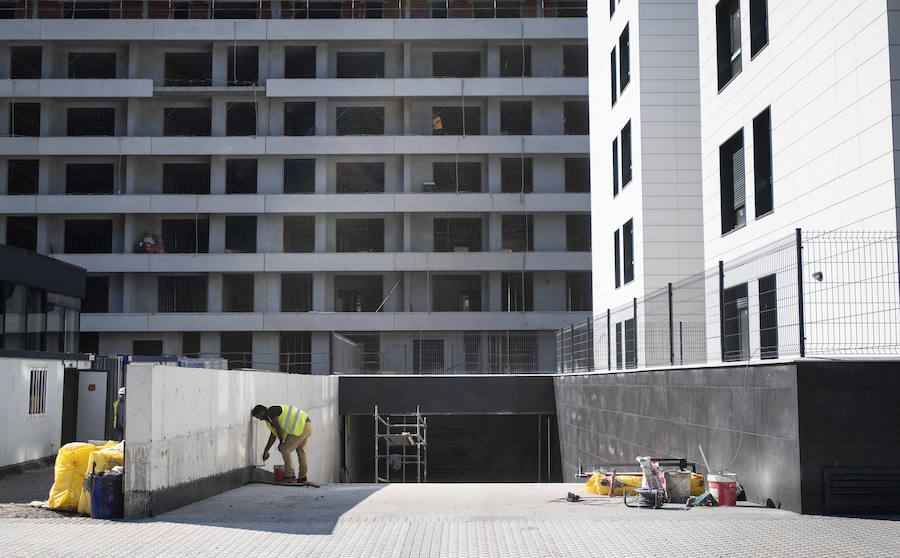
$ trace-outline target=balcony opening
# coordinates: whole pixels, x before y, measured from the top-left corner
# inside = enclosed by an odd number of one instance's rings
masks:
[[[174,253],[209,253],[209,221],[208,217],[190,219],[161,219],[162,237],[163,245],[165,252]]]
[[[384,218],[362,218],[348,219],[336,219],[335,225],[336,233],[336,252],[384,252]]]
[[[87,276],[85,284],[85,296],[82,302],[81,309],[82,313],[109,313],[109,277],[105,276]]]
[[[211,109],[208,107],[178,107],[176,108],[164,108],[163,136],[211,136]]]
[[[257,187],[258,173],[257,171],[258,163],[256,159],[228,159],[226,162],[226,194],[257,194]]]
[[[568,193],[590,193],[590,159],[586,157],[579,157],[577,158],[565,158],[565,191]]]
[[[41,107],[40,103],[28,103],[10,102],[9,136],[24,136],[35,137],[40,136],[41,114]]]
[[[444,359],[444,339],[413,339],[413,372],[419,374],[436,374],[445,372]]]
[[[115,136],[115,107],[86,107],[84,108],[69,108],[67,111],[67,136]]]
[[[208,279],[206,275],[176,275],[174,276],[159,276],[158,281],[158,312],[207,312]]]
[[[589,132],[589,124],[588,101],[566,101],[564,104],[564,135],[587,135]]]
[[[315,159],[284,159],[284,166],[283,190],[285,194],[310,193],[315,193]]]
[[[518,158],[501,158],[501,193],[531,193],[533,190],[533,159],[520,157]]]
[[[279,370],[284,373],[295,374],[311,374],[311,334],[308,332],[301,332],[293,331],[291,332],[281,332],[279,340]]]
[[[110,2],[86,1],[80,0],[71,2],[62,2],[62,19],[110,19]]]
[[[591,251],[591,227],[590,214],[572,214],[566,216],[566,251]]]
[[[163,354],[163,340],[132,340],[132,354],[138,356],[158,356]]]
[[[566,310],[569,311],[587,312],[592,311],[592,293],[591,272],[574,272],[566,274]]]
[[[65,165],[66,173],[66,194],[114,194],[114,163],[69,163]]]
[[[587,18],[587,0],[556,0],[555,4],[556,4],[557,17],[574,17]]]
[[[381,350],[379,333],[375,332],[341,332],[337,334],[359,349],[359,371],[362,373],[375,373],[381,371]]]
[[[283,251],[286,253],[309,253],[315,251],[315,217],[310,215],[285,215],[283,221]]]
[[[257,122],[256,103],[252,102],[231,102],[226,104],[226,136],[255,136],[257,133]]]
[[[531,45],[502,45],[499,52],[500,58],[500,77],[531,77],[532,73],[532,66]]]
[[[532,105],[530,101],[504,101],[500,103],[500,130],[502,135],[531,135],[532,131]]]
[[[481,76],[481,53],[477,51],[459,51],[455,52],[432,52],[432,77],[439,78],[475,78]]]
[[[11,159],[8,162],[8,172],[7,193],[10,195],[33,195],[38,193],[39,175],[39,160],[35,159],[31,160]]]
[[[514,215],[501,215],[501,238],[502,250],[515,252],[534,251],[533,215],[516,214]]]
[[[581,45],[563,45],[563,77],[588,77],[588,48],[586,44]]]
[[[385,53],[380,51],[374,52],[352,51],[336,52],[336,78],[385,78]]]
[[[253,364],[253,333],[248,331],[231,331],[220,333],[220,351],[221,357],[227,360],[229,369],[236,369],[251,368]]]
[[[433,135],[480,135],[481,113],[480,107],[460,107],[434,106],[432,110]],[[465,117],[462,116],[465,110]]]
[[[251,273],[227,273],[222,275],[222,312],[254,312],[254,275]]]
[[[316,46],[285,46],[285,62],[284,77],[288,79],[311,79],[316,77]]]
[[[289,136],[311,136],[316,135],[316,102],[289,102],[284,104],[284,135]]]
[[[312,1],[306,2],[307,8],[299,9],[303,2],[294,2],[295,10],[300,10],[301,13],[305,12],[304,18],[313,19],[341,19],[343,16],[341,1]],[[300,18],[298,12],[295,11],[296,17]]]
[[[10,79],[41,79],[42,75],[42,46],[15,46],[10,48],[10,57],[11,61],[10,70]]]
[[[334,288],[335,296],[334,312],[374,312],[380,306],[383,296],[383,277],[379,275],[336,275]]]
[[[501,273],[501,310],[505,312],[513,312],[534,311],[533,298],[533,273],[529,272]]]
[[[312,311],[313,283],[313,275],[310,273],[283,273],[281,276],[281,312],[308,312]]]
[[[481,275],[437,275],[432,278],[432,312],[481,312]]]
[[[163,194],[183,194],[206,195],[210,194],[210,165],[208,161],[203,163],[163,163]]]
[[[12,246],[35,252],[37,249],[37,216],[15,216],[9,215],[6,220],[6,244]]]
[[[212,85],[212,52],[187,52],[185,53],[165,53],[164,85],[168,87],[193,86],[203,86],[207,87]]]
[[[547,364],[542,365],[540,357],[540,331],[509,331],[488,337],[488,372],[493,373],[526,373],[547,372]]]
[[[182,332],[182,349],[181,354],[189,358],[199,358],[201,355],[201,332],[187,331],[189,332]]]
[[[64,253],[74,254],[112,253],[113,221],[106,219],[66,219],[64,229]]]
[[[258,10],[260,5],[256,2],[213,2],[213,19],[258,19]]]
[[[116,52],[78,52],[68,54],[68,79],[116,79]]]
[[[482,175],[480,162],[433,162],[433,191],[438,192],[463,192],[476,193],[481,192],[481,183]]]
[[[336,167],[336,192],[340,194],[365,193],[383,193],[385,189],[385,162],[337,162]]]
[[[370,135],[384,135],[385,125],[385,111],[384,107],[336,107],[335,111],[336,117],[336,135],[340,136],[347,135],[355,135],[359,136]]]
[[[257,248],[257,216],[238,215],[238,216],[231,215],[225,217],[225,253],[255,253]]]
[[[482,250],[482,218],[434,218],[433,223],[433,252],[478,252]]]
[[[228,51],[227,62],[227,81],[229,86],[257,86],[259,83],[259,59],[257,46],[231,46]]]

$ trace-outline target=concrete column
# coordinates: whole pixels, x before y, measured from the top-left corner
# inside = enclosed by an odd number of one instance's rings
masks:
[[[311,332],[310,336],[311,344],[311,373],[315,375],[326,375],[330,373],[330,332]]]
[[[215,137],[221,137],[226,135],[227,102],[219,97],[213,97],[211,103],[211,117],[212,121],[211,126],[211,134]]]
[[[403,43],[403,77],[408,78],[412,77],[411,71],[412,46],[408,40]]]
[[[138,43],[134,42],[130,42],[128,46],[128,63],[127,74],[129,79],[136,79],[140,76],[138,68],[139,50],[140,47]]]
[[[225,169],[226,167],[224,157],[212,156],[210,162],[210,191],[212,195],[221,195],[225,193]]]
[[[213,86],[227,86],[227,68],[228,50],[229,44],[222,42],[213,43],[212,52],[213,59],[212,64],[212,82]]]
[[[327,241],[327,215],[323,214],[315,214],[315,252],[328,252]]]
[[[500,135],[500,101],[494,97],[488,97],[487,102],[486,125],[487,131],[487,135]]]
[[[132,253],[135,246],[139,239],[139,235],[142,235],[144,231],[140,230],[139,231],[140,223],[137,215],[131,214],[125,214],[123,221],[123,231],[122,236],[123,248],[123,252],[128,253]]]
[[[50,160],[47,158],[41,158],[39,164],[38,193],[44,195],[49,194],[50,176],[49,177],[50,169]],[[3,176],[7,176],[5,172]]]
[[[268,300],[270,274],[262,273],[255,273],[253,282],[254,289],[253,312],[265,312],[267,308]]]
[[[327,175],[328,167],[328,160],[326,156],[321,156],[316,158],[315,163],[315,194],[323,194],[328,193]]]
[[[268,113],[266,121],[268,126],[268,131],[267,135],[272,136],[280,136],[284,135],[284,101],[267,101],[268,109]]]
[[[259,215],[258,220],[259,226],[257,251],[261,253],[277,253],[282,251],[283,247],[283,217],[280,215]]]
[[[208,293],[207,308],[208,312],[213,313],[222,312],[222,273],[208,273]]]
[[[273,77],[270,71],[270,42],[264,42],[258,45],[258,79],[260,85],[265,85],[267,79]],[[279,2],[273,2],[272,4],[273,8]]]
[[[270,129],[269,123],[270,119],[270,101],[269,101],[263,97],[257,97],[256,109],[257,113],[257,136],[265,136],[272,135],[269,133]]]
[[[200,348],[201,352],[201,356],[219,356],[221,347],[221,338],[219,332],[201,332],[201,343]]]
[[[137,122],[140,105],[137,99],[129,98],[126,103],[126,136],[133,136],[137,135]]]
[[[403,248],[403,252],[411,252],[412,221],[412,217],[410,213],[404,213],[402,217],[403,217],[402,226]]]
[[[329,49],[328,44],[324,42],[316,43],[316,78],[321,79],[331,77],[329,65]]]
[[[312,310],[316,312],[333,311],[333,301],[327,300],[327,276],[325,272],[315,272],[313,275],[313,287]]]
[[[413,275],[411,272],[405,271],[403,274],[403,279],[402,283],[403,287],[402,298],[403,304],[402,311],[407,312],[412,311],[411,302],[411,297],[412,279]]]
[[[488,241],[489,251],[494,252],[500,251],[502,246],[502,237],[501,226],[502,222],[500,214],[490,213],[487,218],[488,220]]]
[[[483,301],[482,308],[488,309],[488,311],[497,312],[501,311],[502,305],[501,291],[502,281],[501,272],[489,272],[488,277],[487,300]]]
[[[279,344],[280,332],[262,332],[258,331],[253,333],[252,347],[253,351],[252,359],[254,368],[266,370],[278,370],[280,342]]]
[[[502,173],[501,156],[489,156],[488,161],[488,182],[487,191],[491,193],[500,193],[502,190]]]
[[[265,296],[265,301],[263,306],[257,307],[257,311],[268,312],[281,312],[281,273],[270,273],[263,275],[266,287],[264,292]]]
[[[122,313],[130,313],[134,311],[133,302],[134,298],[135,284],[134,286],[135,277],[128,274],[123,274],[122,293]]]
[[[500,77],[500,56],[499,52],[500,48],[498,44],[492,43],[487,45],[486,58],[486,68],[482,68],[482,74],[486,77]]]
[[[402,99],[403,121],[403,131],[404,135],[411,135],[411,103],[409,97],[405,97]]]
[[[48,239],[48,216],[44,215],[37,215],[37,228],[36,249],[38,253],[44,254],[48,253],[48,248],[49,244]]]
[[[225,215],[211,214],[209,218],[209,253],[224,253],[225,243],[224,244],[225,228]]]
[[[329,135],[329,125],[328,104],[326,99],[316,99],[315,109],[316,113],[315,119],[316,125],[316,135]]]

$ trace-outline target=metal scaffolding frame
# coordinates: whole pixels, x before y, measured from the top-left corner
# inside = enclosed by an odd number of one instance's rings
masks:
[[[417,483],[427,482],[427,418],[421,415],[419,405],[414,413],[395,413],[388,415],[380,416],[377,404],[374,408],[374,422],[375,426],[374,449],[375,460],[374,470],[376,483],[391,483],[391,455],[398,455],[400,459],[401,482],[406,482],[406,473],[407,465],[415,465]],[[399,447],[403,450],[398,454],[391,454],[392,447]],[[392,418],[396,419],[402,417],[403,423],[391,422]],[[383,460],[384,476],[380,476],[379,471]],[[408,416],[414,418],[413,424],[407,421]],[[410,447],[413,451],[407,451]]]

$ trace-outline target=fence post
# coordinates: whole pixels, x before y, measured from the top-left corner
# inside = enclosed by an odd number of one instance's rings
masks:
[[[633,330],[634,360],[633,361],[635,370],[638,366],[638,332],[637,309],[637,299],[635,296],[633,299],[633,323],[634,321]]]
[[[570,372],[575,372],[575,358],[574,354],[575,350],[574,324],[570,324]]]
[[[724,300],[724,265],[722,260],[718,261],[719,297],[720,345],[721,362],[725,362],[725,345]]]
[[[675,359],[674,344],[673,301],[673,290],[672,283],[668,282],[668,317],[669,319],[668,324],[670,359],[670,365],[674,365]]]
[[[609,372],[612,370],[611,365],[611,313],[609,307],[607,310],[607,347],[608,367]]]
[[[683,321],[679,321],[679,335],[680,357],[680,364],[682,365],[684,364],[683,357]]]
[[[800,357],[805,357],[805,336],[804,303],[802,261],[802,232],[800,228],[796,228],[795,232],[796,236],[797,271],[798,289],[798,311],[799,345]]]

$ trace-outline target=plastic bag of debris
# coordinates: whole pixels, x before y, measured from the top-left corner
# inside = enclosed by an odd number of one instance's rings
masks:
[[[88,480],[92,474],[99,475],[108,470],[114,467],[123,465],[124,461],[124,442],[121,442],[111,447],[105,446],[105,449],[100,449],[91,453],[88,460],[85,471],[83,484],[78,506],[78,512],[87,515],[91,515],[91,488]]]
[[[48,507],[55,509],[76,510],[78,506],[89,459],[92,453],[100,449],[114,446],[115,442],[111,441],[101,448],[93,444],[81,442],[75,442],[64,445],[59,451],[56,460],[54,482],[49,494]]]

